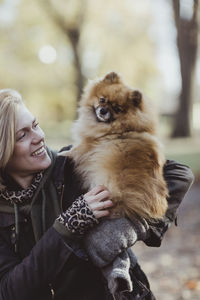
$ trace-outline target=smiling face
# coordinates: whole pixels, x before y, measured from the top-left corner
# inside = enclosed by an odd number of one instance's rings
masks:
[[[47,153],[44,140],[44,133],[39,126],[35,118],[23,104],[19,104],[16,120],[16,126],[15,143],[14,152],[12,156],[7,164],[6,169],[7,173],[11,175],[16,181],[20,182],[19,178],[33,178],[34,174],[40,171],[44,170],[50,166],[51,160]]]

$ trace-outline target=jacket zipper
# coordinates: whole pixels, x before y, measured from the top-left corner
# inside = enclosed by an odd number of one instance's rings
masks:
[[[63,202],[64,188],[64,184],[62,184],[62,188],[61,192],[60,203],[61,212],[63,212]]]
[[[60,204],[61,212],[63,212],[63,202],[64,188],[64,184],[62,184],[61,195],[60,200]],[[54,289],[53,289],[51,284],[49,284],[49,286],[51,294],[51,299],[53,300],[55,296],[55,292]]]
[[[51,299],[54,299],[55,295],[54,289],[53,289],[51,284],[49,284],[51,295]]]

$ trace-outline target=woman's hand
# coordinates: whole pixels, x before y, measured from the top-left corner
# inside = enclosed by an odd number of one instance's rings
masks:
[[[94,188],[84,195],[84,198],[87,203],[93,212],[93,213],[97,219],[109,215],[109,210],[107,209],[113,206],[113,202],[110,199],[110,194],[106,187],[102,185],[100,185],[95,187]]]
[[[109,214],[108,208],[112,206],[113,204],[111,200],[109,200],[110,194],[108,190],[103,186],[97,186],[84,195],[79,196],[66,211],[61,213],[59,217],[56,220],[56,222],[63,224],[70,232],[76,234],[83,235],[91,228],[99,223],[98,219]]]

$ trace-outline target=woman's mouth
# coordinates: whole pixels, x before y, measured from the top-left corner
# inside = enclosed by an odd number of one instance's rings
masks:
[[[35,156],[42,156],[45,152],[46,154],[46,150],[44,146],[42,146],[42,147],[32,153],[31,156],[37,157]]]

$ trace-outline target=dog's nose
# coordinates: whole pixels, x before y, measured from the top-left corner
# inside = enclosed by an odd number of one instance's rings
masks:
[[[103,115],[105,115],[108,111],[108,109],[104,107],[103,106],[100,110],[100,114]]]

